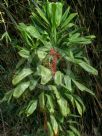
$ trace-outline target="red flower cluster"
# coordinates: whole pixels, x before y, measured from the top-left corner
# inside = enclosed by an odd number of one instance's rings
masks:
[[[50,53],[50,54],[53,58],[51,64],[50,63],[51,70],[53,75],[55,75],[57,68],[57,62],[60,57],[61,57],[60,54],[55,51],[55,49],[51,48]]]

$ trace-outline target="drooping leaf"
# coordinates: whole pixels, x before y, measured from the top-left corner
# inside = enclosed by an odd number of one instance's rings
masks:
[[[64,121],[64,116],[60,113],[56,113],[59,115],[56,115],[56,119],[57,117],[58,122],[63,123]]]
[[[52,74],[50,70],[50,69],[47,68],[41,65],[40,66],[39,65],[37,69],[38,75],[42,76],[41,77],[41,84],[43,84],[43,85],[47,83],[51,80],[52,76]]]
[[[73,106],[74,106],[74,98],[72,94],[65,93],[66,97],[70,100]]]
[[[25,112],[27,115],[27,117],[31,115],[31,113],[32,115],[35,110],[36,110],[37,106],[37,100],[31,100],[28,105]]]
[[[78,112],[82,117],[83,110],[79,102],[75,100],[76,107],[78,111]]]
[[[88,92],[89,93],[92,95],[94,95],[94,93],[89,89],[82,84],[74,80],[73,81],[78,88],[79,90]]]
[[[82,61],[78,63],[84,70],[94,75],[98,75],[98,71],[94,68],[85,62],[83,61]]]
[[[74,126],[71,125],[69,126],[71,130],[75,133],[76,136],[81,136],[80,133]]]
[[[52,127],[50,123],[51,122],[47,122],[48,132],[48,136],[54,136],[53,128]]]
[[[64,75],[64,80],[66,88],[70,91],[72,91],[71,79],[67,74],[65,77]]]
[[[15,98],[19,98],[29,86],[30,84],[29,80],[28,82],[24,82],[19,84],[14,90],[13,95]]]
[[[60,71],[57,71],[54,78],[55,79],[55,83],[58,85],[62,85],[63,75]]]
[[[17,84],[26,77],[32,74],[34,72],[29,68],[25,68],[23,69],[18,73],[16,74],[18,75],[15,75],[12,81],[13,85],[16,85]]]
[[[51,85],[49,85],[49,89],[52,90],[52,91],[55,95],[57,99],[61,99],[59,98],[61,97],[59,92],[56,87],[57,86]]]
[[[61,98],[57,100],[57,104],[58,103],[61,114],[66,117],[69,113],[70,115],[70,108],[69,108],[66,100],[62,97]]]
[[[54,113],[54,105],[53,100],[51,96],[46,94],[47,99],[46,106],[50,113]]]
[[[86,109],[84,104],[80,97],[78,95],[74,95],[74,97],[76,100],[77,101],[80,103],[84,113],[85,110]]]
[[[45,110],[45,95],[43,91],[39,96],[39,105],[41,110]]]
[[[51,124],[54,132],[55,136],[58,135],[58,124],[54,116],[52,115],[50,115]]]
[[[31,79],[30,82],[29,88],[31,91],[34,90],[37,84],[37,80]]]

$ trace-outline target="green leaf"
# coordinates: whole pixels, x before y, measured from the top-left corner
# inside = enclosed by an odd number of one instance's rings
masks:
[[[72,91],[71,79],[67,74],[65,77],[64,75],[64,80],[66,88],[70,91]]]
[[[83,110],[81,106],[78,101],[75,100],[76,107],[78,111],[78,112],[82,117]]]
[[[75,44],[76,45],[76,44],[79,44],[80,45],[80,44],[87,45],[87,44],[90,44],[92,42],[91,39],[87,39],[86,37],[82,37],[82,36],[80,36],[80,33],[75,33],[75,34],[71,35],[71,37],[68,38],[68,40],[70,44]],[[79,35],[76,35],[79,34]],[[80,37],[79,36],[80,36]]]
[[[67,132],[68,136],[76,136],[73,131],[68,130]]]
[[[49,22],[46,17],[44,13],[41,9],[37,7],[36,9],[41,18],[48,24],[49,24]]]
[[[69,36],[71,40],[72,38],[72,41],[76,38],[80,37],[81,34],[79,32],[75,32],[77,33],[71,34]]]
[[[69,125],[71,126],[69,126],[71,130],[76,134],[74,135],[80,136],[80,134],[78,130],[73,126]]]
[[[66,20],[70,10],[70,7],[68,7],[66,11],[64,13],[61,19],[61,23],[65,22],[65,20]]]
[[[74,99],[72,94],[65,93],[65,95],[71,102],[74,107]]]
[[[66,100],[62,97],[61,98],[57,100],[57,102],[59,106],[61,114],[66,117],[69,113],[70,115],[70,108],[69,108]]]
[[[41,61],[46,57],[47,53],[45,51],[39,50],[37,51],[38,57],[40,60]]]
[[[66,27],[72,20],[75,16],[76,18],[77,13],[71,13],[65,21],[65,23],[64,21],[61,27],[62,28]]]
[[[79,90],[88,92],[89,93],[92,95],[95,95],[93,92],[82,84],[74,80],[72,80],[78,88]]]
[[[78,125],[78,122],[76,121],[71,120],[73,119],[69,119],[67,122],[70,124],[74,124]]]
[[[49,20],[51,21],[52,11],[52,3],[51,2],[47,2],[47,11],[46,12]]]
[[[70,34],[68,39],[71,45],[72,44],[86,44],[84,45],[89,44],[91,43],[91,39],[86,38],[86,36],[82,37],[84,36],[79,36],[82,35],[78,32],[77,32],[73,34]]]
[[[27,117],[31,115],[31,113],[32,115],[35,110],[36,110],[37,106],[37,100],[31,100],[28,105],[25,112],[27,115]]]
[[[86,109],[84,104],[80,97],[76,95],[74,95],[74,97],[76,100],[77,101],[81,104],[83,111],[84,113],[85,109]]]
[[[62,12],[63,4],[59,2],[57,4],[56,2],[56,7],[55,18],[56,26],[58,27],[60,24],[62,16]]]
[[[32,74],[34,72],[29,68],[25,68],[23,69],[18,73],[16,74],[18,75],[15,75],[12,81],[13,85],[16,85],[17,84],[26,77]]]
[[[63,4],[59,2],[53,3],[49,3],[48,1],[47,6],[47,14],[49,19],[51,23],[53,28],[55,28],[59,26],[61,21],[62,14],[62,10]]]
[[[85,37],[92,40],[96,38],[96,36],[94,35],[90,35],[88,36]]]
[[[30,54],[30,52],[26,49],[23,48],[23,49],[18,52],[19,55],[24,58],[29,58]]]
[[[41,110],[45,110],[45,99],[44,92],[42,92],[39,96],[39,105]]]
[[[15,98],[19,98],[29,86],[30,84],[30,82],[24,82],[20,84],[14,89],[13,95]]]
[[[40,66],[39,65],[37,69],[38,75],[42,76],[41,77],[41,84],[43,84],[43,85],[47,83],[51,80],[52,76],[52,75],[51,71],[47,68],[41,65]]]
[[[36,20],[36,23],[42,26],[42,28],[43,26],[45,30],[46,28],[46,26],[44,22],[41,18],[40,19],[38,15],[37,17],[37,13],[36,15],[33,11],[32,14],[32,16],[31,16],[35,23]]]
[[[98,75],[98,71],[94,68],[85,62],[83,61],[82,61],[78,63],[84,70],[94,75]]]
[[[62,85],[63,75],[60,71],[57,71],[54,78],[55,79],[55,83],[58,85]]]
[[[37,80],[32,79],[31,81],[30,79],[30,83],[29,88],[31,91],[34,90],[37,84]]]
[[[26,31],[33,37],[37,39],[41,39],[41,36],[37,29],[33,26],[29,25],[31,26],[27,26],[26,29]]]
[[[46,94],[47,99],[46,106],[50,113],[54,113],[54,107],[53,98],[49,95]]]
[[[57,99],[60,99],[60,94],[56,87],[57,86],[51,85],[48,86],[50,90],[52,90],[55,95]]]
[[[56,117],[58,121],[58,122],[63,123],[64,121],[64,117],[61,115],[63,114],[57,113]]]
[[[11,99],[13,94],[13,90],[11,90],[6,93],[5,94],[2,100],[0,100],[0,104],[3,102],[7,101],[9,103]]]
[[[48,132],[48,136],[54,136],[53,128],[52,127],[50,123],[51,122],[47,122]]]
[[[56,17],[55,19],[56,11],[56,3],[51,3],[52,5],[52,13],[51,18],[52,28],[56,28],[56,19],[55,21]]]
[[[51,124],[54,132],[54,135],[58,135],[58,124],[54,116],[52,115],[50,115]]]

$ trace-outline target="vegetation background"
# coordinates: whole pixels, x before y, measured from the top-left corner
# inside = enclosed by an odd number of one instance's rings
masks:
[[[66,8],[68,4],[69,5],[71,6],[72,11],[78,12],[79,16],[79,20],[80,24],[79,25],[86,28],[88,32],[88,33],[96,35],[96,38],[94,42],[88,47],[87,45],[86,50],[87,56],[95,68],[98,69],[99,75],[96,77],[85,77],[86,80],[90,85],[93,91],[94,89],[97,99],[94,99],[93,97],[89,99],[88,96],[84,96],[83,99],[86,105],[87,112],[84,114],[83,118],[80,123],[82,124],[82,135],[93,136],[101,136],[102,134],[102,60],[101,62],[102,54],[102,47],[101,49],[102,43],[102,37],[101,39],[102,33],[102,2],[98,0],[66,0],[68,1],[63,1],[67,4],[65,6]],[[0,98],[2,98],[3,97],[5,92],[6,92],[12,88],[11,80],[14,72],[15,71],[15,67],[19,58],[17,54],[16,46],[13,45],[17,45],[15,44],[19,42],[19,36],[17,31],[15,31],[15,27],[19,22],[23,22],[25,23],[29,22],[29,19],[30,13],[33,8],[33,4],[37,4],[43,1],[33,0],[20,0],[22,1],[16,0],[11,0],[13,1],[5,0],[0,0]],[[17,107],[16,103],[13,103],[7,106],[5,102],[4,104],[0,105],[0,136],[33,136],[34,133],[35,135],[36,136],[42,136],[44,135],[41,129],[40,130],[38,126],[39,116],[37,120],[33,118],[28,119],[22,118],[18,118],[17,111]]]

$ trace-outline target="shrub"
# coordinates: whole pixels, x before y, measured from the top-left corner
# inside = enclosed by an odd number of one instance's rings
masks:
[[[59,2],[53,3],[48,2],[36,7],[36,11],[32,12],[31,16],[31,24],[26,24],[22,23],[18,24],[17,28],[19,31],[21,36],[22,44],[19,48],[18,54],[20,55],[20,59],[16,67],[16,71],[12,81],[13,86],[14,84],[14,89],[6,93],[3,100],[9,102],[12,100],[17,99],[17,102],[20,106],[19,111],[20,109],[19,115],[25,115],[28,117],[35,112],[42,114],[43,118],[41,118],[44,129],[46,133],[50,136],[67,135],[72,136],[79,136],[80,134],[76,127],[77,125],[76,117],[82,116],[85,110],[85,106],[79,94],[85,93],[93,95],[95,94],[83,84],[83,79],[81,79],[82,69],[90,74],[97,75],[97,70],[92,67],[89,62],[85,56],[84,47],[92,42],[94,36],[92,35],[86,36],[81,28],[77,24],[77,13],[70,13],[70,7],[63,13],[63,4]]]

